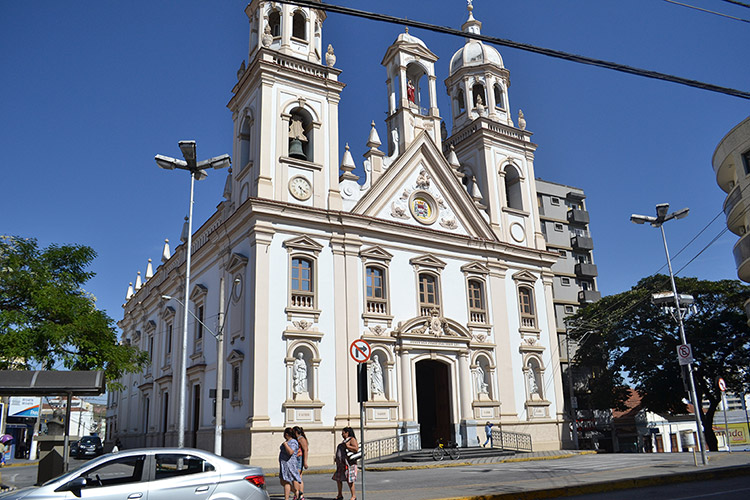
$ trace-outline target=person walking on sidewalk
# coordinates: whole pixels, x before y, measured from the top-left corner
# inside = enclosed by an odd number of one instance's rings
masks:
[[[355,482],[357,475],[357,469],[356,460],[350,461],[347,456],[348,452],[357,452],[359,447],[352,428],[346,426],[342,431],[342,435],[343,441],[337,445],[334,459],[336,466],[336,470],[332,478],[337,482],[338,492],[336,500],[343,500],[342,490],[343,482],[347,483],[350,489],[351,495],[351,500],[356,500]]]
[[[304,432],[304,429],[296,425],[293,429],[295,436],[299,444],[299,449],[297,453],[297,466],[300,476],[299,491],[297,500],[304,500],[304,482],[302,479],[303,470],[308,468],[307,458],[308,460],[308,441]]]
[[[482,446],[482,447],[486,447],[487,444],[490,443],[490,447],[492,447],[492,433],[491,428],[492,430],[493,425],[491,422],[487,421],[485,425],[484,429],[486,436],[486,440]]]
[[[279,458],[280,472],[279,476],[280,482],[284,489],[284,499],[289,500],[290,493],[296,494],[300,489],[301,478],[297,466],[297,452],[299,448],[298,442],[295,438],[292,428],[288,427],[284,430],[284,442],[281,444]]]

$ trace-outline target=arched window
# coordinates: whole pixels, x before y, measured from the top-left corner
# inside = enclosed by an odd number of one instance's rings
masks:
[[[469,304],[470,323],[486,323],[486,306],[484,284],[480,279],[469,279],[467,285]]]
[[[281,37],[281,16],[280,11],[276,10],[272,10],[269,14],[268,19],[268,24],[271,30],[271,34],[275,37]]]
[[[314,265],[312,260],[302,257],[293,257],[291,261],[291,307],[313,309],[315,305],[314,294],[315,290],[314,275]]]
[[[308,112],[301,108],[295,108],[290,114],[289,128],[288,133],[288,156],[303,160],[314,161],[313,140],[313,123],[312,118]]]
[[[521,319],[521,327],[530,328],[536,328],[535,313],[535,308],[532,289],[528,287],[523,286],[518,288],[520,313]]]
[[[457,93],[455,98],[456,106],[456,114],[458,115],[466,111],[466,106],[465,95],[463,89],[459,89]]]
[[[429,106],[429,98],[421,92],[424,84],[427,81],[425,69],[420,64],[410,63],[407,67],[406,71],[407,85],[407,100],[412,103],[421,108],[425,108]],[[420,114],[426,114],[427,110],[425,109],[420,109]]]
[[[511,166],[505,168],[505,176],[504,181],[507,204],[508,208],[523,210],[522,194],[521,187],[521,179],[517,170]]]
[[[419,299],[422,316],[428,316],[432,309],[440,306],[439,297],[439,289],[438,280],[435,275],[428,273],[419,273]]]
[[[292,37],[301,40],[307,41],[307,24],[306,19],[304,15],[301,11],[297,11],[293,14],[292,23]]]
[[[472,88],[472,96],[474,107],[477,107],[481,99],[482,105],[486,107],[487,103],[484,86],[479,83],[475,83]]]
[[[366,266],[366,314],[380,314],[384,315],[388,314],[387,290],[386,281],[386,272],[384,268],[379,266]]]
[[[500,109],[504,109],[505,108],[503,91],[500,85],[496,84],[494,86],[494,90],[495,106]]]
[[[239,136],[240,148],[240,158],[239,167],[241,171],[250,161],[251,137],[251,118],[248,116],[244,118],[242,123]]]

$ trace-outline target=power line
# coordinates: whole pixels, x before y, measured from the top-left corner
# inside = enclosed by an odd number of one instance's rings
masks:
[[[720,0],[731,4],[732,4],[741,6],[746,8],[750,8],[750,4],[745,3],[735,0]]]
[[[672,0],[663,0],[666,2],[677,5],[696,10],[707,13],[743,22],[750,23],[750,20],[745,19],[732,16],[714,11],[710,10],[687,4],[682,3]]]
[[[515,41],[473,33],[465,32],[452,28],[376,13],[331,4],[321,3],[311,0],[276,0],[282,3],[300,6],[388,23],[407,26],[476,40],[539,54],[576,63],[600,67],[647,78],[665,81],[691,87],[750,100],[750,92],[721,86],[668,74],[634,67],[612,62],[569,53]]]

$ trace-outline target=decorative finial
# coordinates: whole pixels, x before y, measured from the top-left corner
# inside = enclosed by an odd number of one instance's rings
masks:
[[[233,185],[232,176],[232,170],[231,166],[228,170],[228,174],[226,179],[223,194],[223,198],[224,196],[225,200],[230,200],[232,195],[232,183]]]
[[[518,118],[518,123],[519,127],[522,131],[526,129],[526,121],[524,117],[524,115],[521,109],[519,109]]]
[[[171,257],[171,253],[169,245],[169,240],[165,238],[165,242],[161,259],[162,263],[166,263]]]
[[[376,149],[382,144],[376,129],[375,121],[371,121],[371,129],[367,144],[367,148],[368,147],[372,149]]]
[[[139,290],[142,288],[142,284],[141,273],[139,270],[137,273],[137,276],[135,284],[135,290]]]
[[[146,272],[145,277],[146,280],[149,280],[152,276],[153,278],[153,272],[152,259],[149,258],[148,260]]]
[[[273,41],[273,37],[271,29],[268,23],[266,23],[263,34],[261,40],[262,45],[266,48],[270,47]]]
[[[405,33],[408,34],[409,32],[409,28],[407,25],[405,28]]]
[[[185,215],[184,222],[181,234],[180,239],[183,243],[187,242],[189,230],[189,217]]]
[[[129,300],[134,295],[133,288],[133,284],[134,283],[130,282],[127,291],[126,296],[126,300]]]

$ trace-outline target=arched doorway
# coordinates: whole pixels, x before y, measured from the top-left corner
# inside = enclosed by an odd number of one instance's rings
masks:
[[[423,360],[416,363],[417,414],[420,427],[421,442],[424,449],[436,446],[437,440],[441,439],[446,442],[454,440],[453,429],[451,422],[450,381],[449,368],[447,364],[433,360]]]

